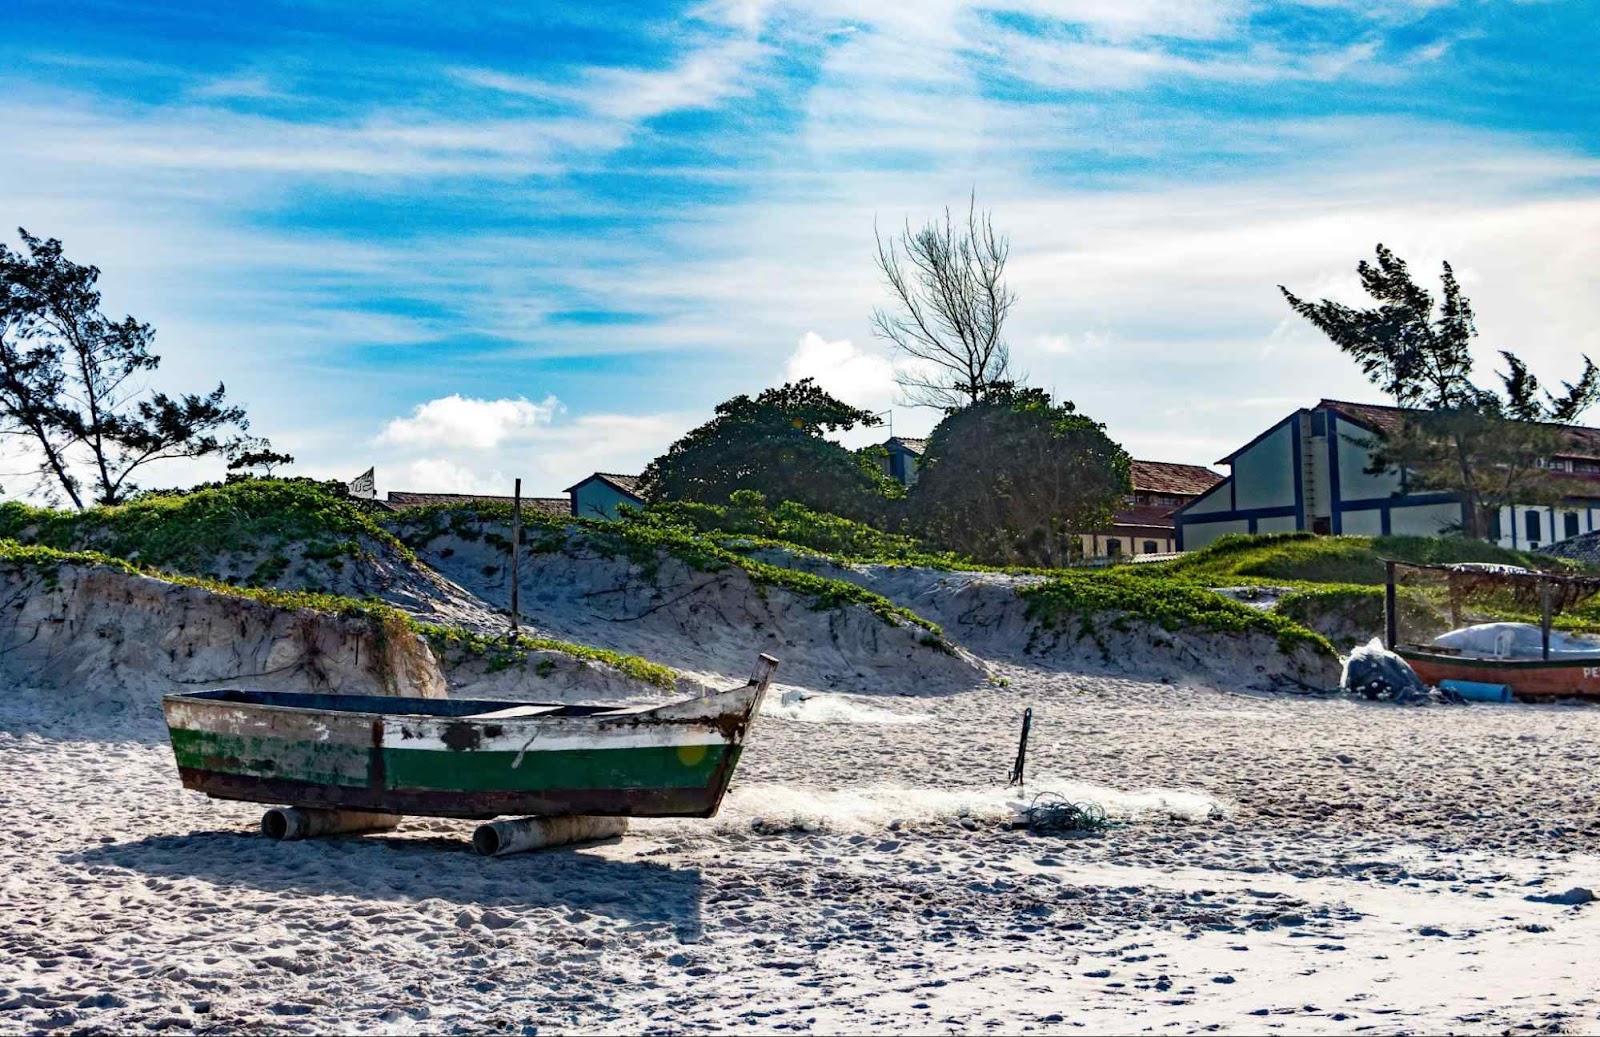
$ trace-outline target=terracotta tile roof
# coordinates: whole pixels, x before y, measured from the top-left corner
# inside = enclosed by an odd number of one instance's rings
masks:
[[[509,496],[438,493],[425,493],[405,491],[389,491],[385,502],[389,508],[397,510],[441,504],[496,503],[513,504],[513,497]],[[571,517],[570,498],[541,498],[523,497],[522,504],[524,511],[558,517]]]
[[[1402,408],[1324,399],[1319,402],[1318,407],[1333,410],[1380,433],[1388,434],[1398,429],[1406,411]],[[1576,425],[1560,427],[1562,442],[1553,456],[1579,459],[1600,460],[1600,429]]]
[[[1189,496],[1199,496],[1223,480],[1223,476],[1203,466],[1152,461],[1134,460],[1132,464],[1132,475],[1133,487],[1136,492],[1150,492]]]
[[[596,472],[563,491],[570,493],[578,487],[594,479],[598,479],[610,485],[619,491],[639,499],[637,486],[642,476],[613,473]]]

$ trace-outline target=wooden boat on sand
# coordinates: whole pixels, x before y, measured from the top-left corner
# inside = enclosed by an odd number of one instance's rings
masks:
[[[1545,701],[1568,698],[1600,699],[1600,646],[1552,630],[1553,616],[1600,594],[1600,579],[1590,575],[1543,572],[1496,565],[1473,564],[1431,565],[1386,561],[1385,614],[1385,646],[1402,657],[1425,684],[1438,686],[1447,681],[1506,686],[1521,701]],[[1397,584],[1401,571],[1444,581],[1454,630],[1426,645],[1400,641]],[[1498,623],[1462,628],[1462,602],[1474,595],[1497,595],[1531,611],[1537,608],[1540,621],[1537,625]],[[1481,630],[1486,636],[1473,638]]]
[[[717,812],[778,661],[763,654],[754,675],[744,687],[656,707],[579,706],[498,701],[217,690],[167,695],[162,705],[182,784],[216,798],[288,805],[305,810],[380,815],[372,824],[358,825],[324,817],[310,834],[392,826],[399,814],[484,819],[504,816],[711,817]]]

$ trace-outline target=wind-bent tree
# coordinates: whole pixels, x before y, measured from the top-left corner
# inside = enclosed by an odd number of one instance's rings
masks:
[[[907,404],[950,410],[979,401],[992,387],[1010,381],[1008,348],[1003,337],[1003,324],[1016,298],[1003,279],[1009,252],[1009,239],[995,231],[990,213],[977,211],[974,194],[965,223],[957,225],[947,207],[942,218],[912,232],[908,221],[901,235],[886,241],[875,232],[876,262],[894,298],[893,309],[875,308],[871,322],[876,336],[886,339],[908,361],[897,366],[897,380]]]
[[[690,432],[644,470],[638,489],[647,502],[688,501],[725,505],[738,490],[754,490],[773,502],[793,501],[815,510],[861,519],[875,517],[898,486],[884,475],[876,459],[825,438],[823,433],[882,424],[873,414],[844,404],[818,387],[812,378],[765,390],[753,399],[743,394],[718,405],[714,419]]]
[[[1056,406],[1043,390],[998,388],[978,402],[949,415],[933,431],[908,503],[911,521],[924,538],[941,547],[993,564],[1062,565],[1078,553],[1078,535],[1109,527],[1115,510],[1131,490],[1131,461],[1128,454],[1105,434],[1104,426],[1078,413],[1069,401]]]
[[[247,443],[241,442],[238,449],[232,453],[227,468],[229,482],[247,478],[272,478],[276,468],[294,463],[295,459],[292,455],[272,450],[267,442],[253,440]]]
[[[155,329],[129,316],[114,320],[100,311],[99,269],[66,260],[60,240],[42,240],[19,229],[25,251],[13,251],[0,242],[0,430],[19,438],[36,459],[41,491],[52,500],[64,495],[75,506],[123,503],[139,489],[132,476],[147,465],[163,460],[232,454],[243,449],[269,450],[267,441],[245,437],[248,422],[242,408],[228,403],[222,384],[210,393],[173,395],[148,390],[142,379],[160,365],[160,358],[150,351]]]
[[[1362,310],[1329,300],[1311,303],[1278,286],[1290,305],[1358,363],[1365,374],[1405,411],[1398,428],[1372,440],[1373,472],[1404,470],[1411,486],[1456,493],[1466,506],[1463,532],[1472,537],[1487,537],[1494,515],[1511,504],[1556,504],[1563,495],[1546,461],[1561,448],[1564,427],[1600,398],[1600,372],[1586,355],[1580,377],[1557,394],[1545,392],[1522,360],[1508,350],[1499,353],[1507,365],[1499,390],[1483,389],[1470,380],[1474,364],[1469,347],[1477,334],[1471,302],[1463,293],[1448,262],[1443,264],[1441,301],[1414,282],[1404,261],[1379,243],[1374,264],[1363,260],[1357,266],[1363,289],[1378,305]]]

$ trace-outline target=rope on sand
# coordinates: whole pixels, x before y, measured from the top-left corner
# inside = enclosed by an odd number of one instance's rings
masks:
[[[1043,791],[1036,794],[1019,816],[1020,826],[1035,832],[1096,832],[1103,831],[1113,826],[1104,809],[1097,804],[1089,802],[1081,803],[1074,802],[1055,792]]]

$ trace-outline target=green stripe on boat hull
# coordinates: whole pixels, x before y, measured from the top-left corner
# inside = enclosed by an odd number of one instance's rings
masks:
[[[179,768],[321,784],[463,792],[488,791],[524,792],[588,787],[612,789],[705,787],[722,768],[730,747],[716,744],[549,750],[505,751],[456,751],[427,749],[369,748],[175,729],[170,733]]]
[[[179,768],[183,787],[220,799],[274,803],[313,808],[358,810],[407,815],[486,820],[501,816],[551,816],[569,814],[616,816],[708,818],[716,814],[731,771],[731,765],[720,782],[706,787],[665,789],[550,789],[537,792],[401,790],[328,785]]]

